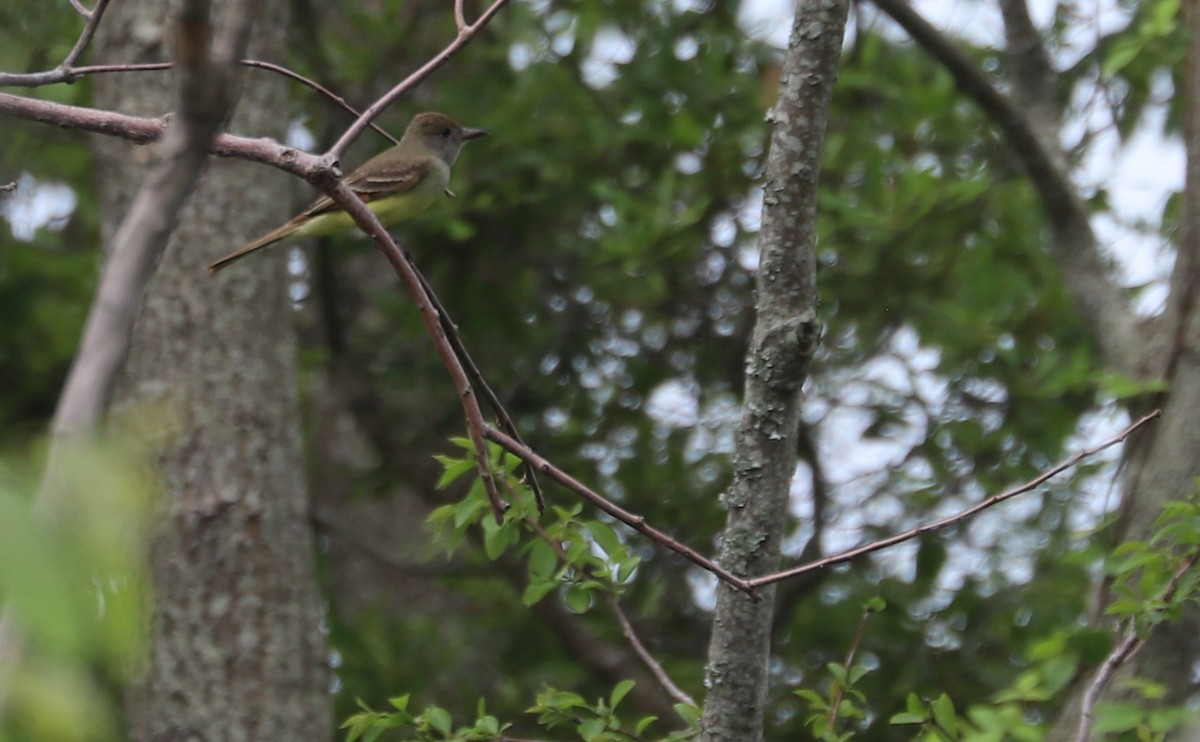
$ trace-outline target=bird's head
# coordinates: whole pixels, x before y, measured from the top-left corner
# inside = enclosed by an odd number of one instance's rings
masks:
[[[429,149],[439,154],[448,165],[453,165],[465,141],[486,136],[487,132],[481,129],[464,127],[446,115],[434,112],[420,113],[413,119],[405,133],[404,140],[414,139]]]

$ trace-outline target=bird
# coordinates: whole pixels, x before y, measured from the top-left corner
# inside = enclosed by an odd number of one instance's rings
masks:
[[[443,192],[452,195],[448,190],[450,170],[465,142],[488,135],[483,129],[464,127],[448,116],[434,111],[415,115],[398,144],[369,160],[346,177],[344,182],[376,215],[385,226],[406,220],[426,209]],[[291,220],[210,264],[207,271],[212,274],[256,251],[292,236],[301,237],[328,235],[357,228],[354,220],[333,199],[323,195]]]

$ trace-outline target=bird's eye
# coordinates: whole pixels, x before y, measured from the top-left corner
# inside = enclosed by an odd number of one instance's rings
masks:
[[[445,138],[449,138],[451,134],[451,129],[447,127],[442,130],[441,135]]]

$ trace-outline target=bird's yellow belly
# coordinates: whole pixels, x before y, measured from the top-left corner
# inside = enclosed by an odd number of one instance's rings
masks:
[[[445,186],[435,177],[427,177],[425,181],[405,193],[377,199],[366,204],[386,227],[409,219],[429,207],[444,190]],[[356,225],[352,217],[343,210],[322,214],[311,219],[296,231],[295,236],[306,237],[336,234],[356,230]]]

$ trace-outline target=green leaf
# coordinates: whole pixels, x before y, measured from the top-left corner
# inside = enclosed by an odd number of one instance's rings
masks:
[[[529,572],[532,578],[548,579],[554,575],[558,567],[558,554],[552,546],[544,541],[538,540],[531,544],[528,560]]]
[[[616,685],[610,697],[610,706],[614,711],[621,701],[636,684],[633,680],[623,680]]]
[[[438,459],[443,463],[444,470],[435,486],[439,489],[444,489],[465,474],[475,469],[476,464],[473,460],[465,459],[451,459],[446,457],[442,457]]]
[[[940,728],[944,730],[952,737],[958,736],[958,719],[952,702],[948,695],[943,694],[937,698],[933,704],[933,711],[934,719]]]
[[[558,583],[551,580],[539,580],[541,581],[532,582],[527,586],[522,595],[522,604],[528,607],[536,604],[548,594],[553,591],[558,587]]]
[[[635,735],[641,736],[650,725],[657,721],[658,717],[654,716],[646,716],[639,720],[635,726],[634,731]]]
[[[674,704],[673,708],[678,715],[691,727],[698,727],[701,717],[700,708],[693,704],[681,703]]]
[[[410,698],[410,694],[406,694],[401,696],[395,697],[388,699],[388,702],[392,707],[401,712],[406,712]]]
[[[581,614],[585,613],[591,608],[593,600],[590,592],[575,585],[571,585],[566,592],[566,602],[568,609],[577,614]]]
[[[448,711],[436,706],[432,706],[425,710],[423,715],[433,728],[445,736],[449,736],[452,731],[452,719]]]
[[[624,550],[624,546],[614,530],[606,524],[601,522],[592,520],[586,523],[586,527],[599,546],[609,555],[614,555]]]
[[[590,742],[596,739],[606,731],[606,721],[601,718],[594,718],[586,721],[579,725],[577,730],[581,738],[586,742]]]

